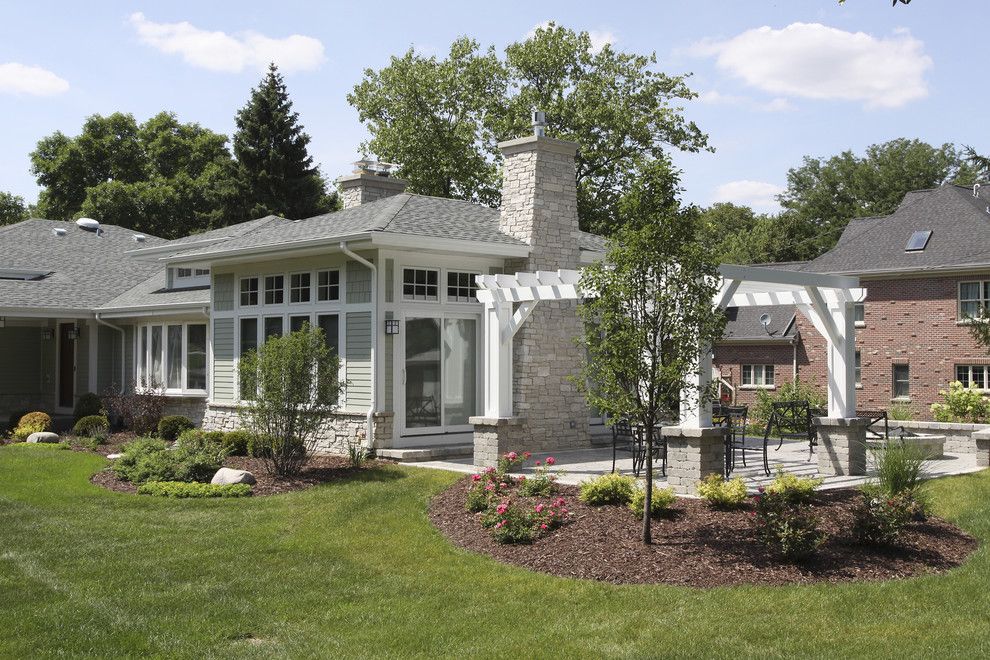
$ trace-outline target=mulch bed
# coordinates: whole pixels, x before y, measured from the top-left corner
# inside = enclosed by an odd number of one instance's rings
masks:
[[[755,536],[748,508],[734,511],[711,510],[701,500],[678,498],[671,515],[653,521],[653,545],[643,545],[641,521],[624,506],[591,507],[577,500],[577,486],[559,486],[571,514],[569,523],[528,545],[500,545],[480,523],[480,515],[465,510],[465,498],[469,481],[464,479],[438,495],[431,502],[429,516],[434,525],[457,546],[512,564],[558,576],[596,580],[611,583],[656,583],[703,588],[738,585],[776,585],[888,580],[944,571],[960,565],[978,546],[978,541],[955,526],[934,516],[923,522],[912,522],[906,527],[896,548],[875,548],[855,544],[851,538],[852,507],[860,496],[856,490],[820,490],[813,505],[828,539],[816,557],[804,563],[789,563],[774,556]]]

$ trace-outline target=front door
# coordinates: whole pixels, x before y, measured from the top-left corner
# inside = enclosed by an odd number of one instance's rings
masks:
[[[478,348],[478,318],[458,318],[414,317],[406,319],[404,364],[405,374],[405,431],[411,434],[439,433],[470,430],[468,418],[476,414],[479,394]]]
[[[75,342],[72,336],[75,327],[74,323],[61,323],[59,327],[58,356],[58,406],[64,408],[72,408],[74,404],[75,358]]]

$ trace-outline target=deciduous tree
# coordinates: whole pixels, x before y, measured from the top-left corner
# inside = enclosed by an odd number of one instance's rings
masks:
[[[22,198],[11,193],[0,191],[0,226],[16,223],[26,219],[28,211]]]

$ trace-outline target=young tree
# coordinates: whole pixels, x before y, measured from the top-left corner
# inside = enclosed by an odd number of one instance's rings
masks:
[[[0,226],[12,224],[19,222],[27,218],[28,211],[22,198],[11,193],[0,191]]]
[[[287,477],[297,475],[310,459],[315,446],[317,431],[336,412],[341,386],[338,376],[339,359],[327,344],[321,329],[307,326],[286,336],[269,338],[263,346],[242,356],[239,365],[242,387],[256,394],[241,410],[242,417],[248,428],[257,436],[262,456],[272,475]]]
[[[247,217],[259,217],[272,214],[292,219],[301,219],[334,210],[337,206],[336,193],[327,194],[327,185],[307,149],[310,139],[299,122],[299,115],[294,111],[283,79],[276,66],[271,64],[268,72],[257,88],[252,89],[249,101],[236,115],[237,130],[233,138],[233,149]]]
[[[548,136],[576,141],[580,146],[576,170],[580,227],[607,235],[616,225],[620,195],[656,161],[664,159],[667,148],[691,151],[707,148],[707,137],[694,123],[686,120],[678,103],[695,97],[682,76],[671,76],[657,71],[656,56],[620,52],[609,46],[595,48],[587,32],[578,32],[550,23],[525,40],[508,46],[501,60],[492,48],[482,51],[476,41],[464,38],[454,42],[446,59],[427,58],[411,50],[379,71],[368,70],[348,98],[373,137],[363,147],[383,160],[402,163],[401,176],[409,179],[412,192],[467,199],[497,206],[500,199],[498,141],[529,133],[530,111],[535,108],[547,112]]]
[[[620,208],[621,226],[610,241],[605,259],[585,269],[581,286],[595,294],[578,307],[586,328],[584,341],[589,357],[582,382],[590,405],[614,418],[629,417],[645,434],[647,456],[643,541],[651,543],[652,456],[660,423],[679,418],[680,408],[712,393],[690,388],[687,377],[699,370],[699,356],[724,332],[725,315],[712,304],[719,285],[717,266],[706,247],[697,240],[696,214],[690,210],[671,211],[669,203],[645,181],[624,197]]]

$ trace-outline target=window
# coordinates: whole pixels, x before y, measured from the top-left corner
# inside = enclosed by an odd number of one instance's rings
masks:
[[[265,305],[279,305],[284,303],[284,275],[275,275],[264,277],[264,293]]]
[[[854,308],[854,322],[856,327],[865,327],[865,305],[862,303],[857,303]]]
[[[311,299],[311,277],[310,273],[299,273],[290,275],[290,303],[308,303]]]
[[[330,301],[336,301],[340,299],[340,270],[325,270],[317,272],[317,300],[321,302]]]
[[[475,295],[476,287],[474,279],[476,275],[475,273],[450,271],[447,274],[447,300],[451,302],[478,302]]]
[[[916,231],[911,235],[905,248],[906,251],[923,251],[926,247],[932,235],[932,230],[924,230],[922,231]]]
[[[198,268],[194,270],[194,277],[204,277],[210,275],[210,269],[206,268]]]
[[[774,386],[774,365],[742,365],[742,386],[766,387],[770,387]]]
[[[175,288],[190,288],[202,286],[209,286],[210,282],[210,270],[205,268],[179,267],[175,269],[174,274],[175,276],[172,283]]]
[[[437,270],[406,268],[403,271],[403,298],[409,300],[438,301],[438,282],[439,274]]]
[[[185,278],[192,277],[192,268],[178,268],[176,272],[176,276],[180,278]]]
[[[166,392],[176,394],[205,392],[207,388],[207,325],[200,323],[142,326],[138,328],[137,355],[137,382],[140,387],[151,388],[164,388]]]
[[[258,343],[258,318],[240,318],[240,356],[242,357],[248,353],[257,349]],[[239,372],[239,384],[240,398],[243,400],[252,400],[254,395],[247,383],[247,376],[243,372]]]
[[[276,317],[265,317],[264,322],[264,335],[266,341],[269,338],[283,336],[283,319],[280,315]]]
[[[956,365],[956,379],[965,387],[971,387],[977,389],[988,389],[988,383],[990,383],[990,365]]]
[[[892,384],[893,398],[909,398],[910,392],[909,384],[910,378],[909,365],[903,364],[895,364],[892,368]]]
[[[304,326],[310,323],[310,317],[307,315],[303,316],[294,316],[290,317],[290,332],[296,332],[302,330]]]
[[[972,282],[964,282],[960,283],[959,292],[959,320],[970,318],[976,318],[980,317],[984,308],[990,306],[990,282],[986,281],[976,281]]]
[[[856,350],[855,355],[855,379],[854,381],[856,386],[862,386],[861,375],[861,352]]]
[[[259,279],[255,277],[240,279],[240,306],[254,306],[258,305],[259,299]]]
[[[317,324],[319,328],[323,330],[325,341],[328,347],[333,350],[335,354],[339,356],[339,317],[335,314],[319,315],[317,318]]]

